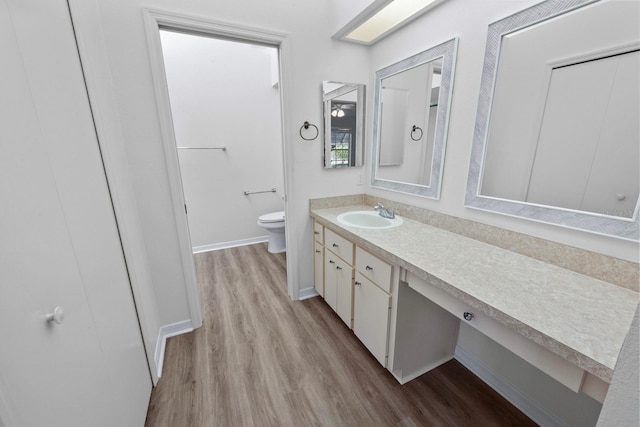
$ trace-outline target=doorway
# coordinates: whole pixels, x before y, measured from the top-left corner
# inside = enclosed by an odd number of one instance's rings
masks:
[[[267,231],[257,226],[258,216],[284,210],[284,187],[278,55],[277,47],[160,28],[160,34],[164,66],[171,108],[172,120],[193,253],[263,242],[267,239]]]
[[[282,152],[284,183],[284,202],[287,225],[285,236],[289,252],[286,258],[287,274],[287,291],[290,299],[299,300],[299,272],[297,268],[299,258],[296,250],[297,230],[290,224],[295,224],[297,209],[292,202],[295,198],[290,174],[287,173],[294,161],[291,144],[291,137],[287,130],[294,127],[286,113],[289,89],[289,71],[290,43],[286,33],[247,27],[163,11],[144,9],[143,13],[152,68],[151,68],[162,135],[162,145],[164,151],[176,229],[178,237],[188,299],[192,316],[200,320],[200,307],[197,287],[192,245],[190,240],[183,189],[178,159],[172,115],[162,52],[160,33],[162,29],[214,38],[239,41],[252,44],[277,48],[280,78],[279,87],[281,104]],[[224,209],[224,205],[220,204],[220,209]],[[195,325],[202,324],[196,320]]]

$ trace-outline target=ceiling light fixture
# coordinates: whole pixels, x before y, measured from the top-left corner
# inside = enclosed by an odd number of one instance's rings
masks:
[[[332,38],[352,42],[369,45],[374,43],[415,19],[445,0],[375,0],[372,4],[359,14],[332,37]]]
[[[335,107],[331,112],[331,116],[334,117],[344,117],[345,115],[345,114],[344,110],[340,107]]]

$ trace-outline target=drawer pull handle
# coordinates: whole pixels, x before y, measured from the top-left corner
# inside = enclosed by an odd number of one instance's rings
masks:
[[[372,271],[373,269],[374,268],[367,265],[365,268],[367,271]]]
[[[318,231],[314,231],[315,236],[316,235],[319,235],[321,233]]]
[[[463,315],[464,319],[468,321],[470,321],[474,318],[474,314],[470,312],[464,312]]]
[[[357,287],[358,286],[362,285],[362,283],[358,281],[354,281],[356,282],[354,283]]]
[[[335,261],[331,260],[329,260],[329,263],[334,264],[335,264]]]
[[[337,271],[338,270],[342,270],[342,267],[338,266],[336,266]]]
[[[337,246],[339,245],[335,243],[334,242],[332,246],[335,248],[339,247]]]
[[[321,253],[321,251],[319,250],[315,250],[316,253]]]

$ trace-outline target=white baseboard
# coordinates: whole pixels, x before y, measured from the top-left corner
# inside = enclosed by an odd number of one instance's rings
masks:
[[[166,342],[168,338],[193,331],[192,323],[190,319],[182,321],[160,327],[158,334],[158,338],[155,353],[155,361],[157,369],[157,375],[159,379],[161,377],[163,365]]]
[[[299,300],[303,300],[314,297],[319,295],[315,289],[315,287],[309,287],[304,289],[300,289],[299,292],[298,298]]]
[[[536,402],[532,400],[509,382],[495,373],[480,361],[460,347],[456,345],[454,357],[463,365],[517,408],[539,425],[545,427],[561,427],[566,426],[562,421],[552,414],[548,412]]]
[[[193,254],[211,251],[229,248],[254,244],[266,242],[268,241],[268,236],[260,236],[258,237],[238,240],[206,245],[193,247],[192,250]]]
[[[428,365],[419,370],[405,376],[402,372],[397,373],[390,371],[397,381],[402,385],[428,372],[449,361],[454,357],[452,356],[448,356]]]

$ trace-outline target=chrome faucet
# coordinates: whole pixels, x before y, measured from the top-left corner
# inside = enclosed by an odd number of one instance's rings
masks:
[[[395,218],[395,213],[396,209],[394,209],[390,210],[384,207],[381,203],[377,203],[374,207],[374,209],[378,211],[379,215],[382,217],[391,219]]]

